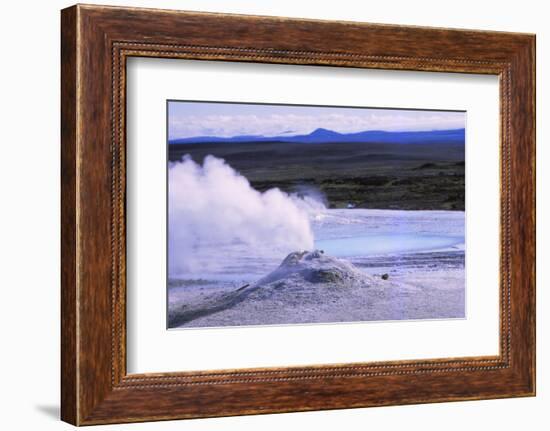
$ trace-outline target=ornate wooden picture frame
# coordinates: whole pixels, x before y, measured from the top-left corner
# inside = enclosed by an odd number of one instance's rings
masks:
[[[62,52],[62,135],[62,324],[61,415],[63,420],[76,425],[82,425],[405,404],[527,396],[535,395],[535,35],[341,22],[79,5],[62,10],[61,46]],[[448,358],[420,360],[217,371],[128,374],[126,370],[126,241],[125,223],[126,173],[126,59],[137,56],[163,58],[302,65],[324,65],[357,68],[469,73],[498,75],[500,84],[501,215],[500,228],[500,352],[497,356]]]

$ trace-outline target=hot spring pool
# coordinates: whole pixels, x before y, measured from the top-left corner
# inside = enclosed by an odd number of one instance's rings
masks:
[[[343,257],[362,256],[409,252],[432,251],[446,249],[463,249],[464,236],[423,235],[405,234],[396,234],[386,233],[378,235],[377,234],[343,238],[338,238],[319,240],[315,241],[315,248],[323,250],[330,255],[338,257]]]

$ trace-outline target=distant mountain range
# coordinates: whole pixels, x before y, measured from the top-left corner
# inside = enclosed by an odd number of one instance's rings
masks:
[[[362,142],[407,144],[422,143],[445,143],[449,142],[460,143],[465,141],[465,129],[422,131],[393,132],[387,131],[367,131],[351,133],[340,133],[323,128],[319,128],[308,134],[289,136],[288,135],[280,136],[246,135],[229,137],[202,136],[187,138],[169,140],[170,144],[226,143],[267,142],[278,142],[301,143],[316,144],[314,143]]]

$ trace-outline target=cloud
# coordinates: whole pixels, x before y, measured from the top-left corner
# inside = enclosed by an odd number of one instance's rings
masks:
[[[402,131],[427,130],[441,130],[465,127],[465,112],[423,111],[352,109],[340,109],[344,112],[339,113],[339,108],[327,108],[327,113],[315,114],[306,113],[308,108],[304,108],[304,113],[285,113],[239,114],[237,107],[235,115],[225,114],[182,115],[177,113],[170,115],[169,122],[169,138],[182,138],[198,136],[211,136],[228,137],[240,135],[255,135],[272,136],[282,134],[289,130],[296,134],[306,134],[320,127],[343,133],[348,133],[369,130]]]

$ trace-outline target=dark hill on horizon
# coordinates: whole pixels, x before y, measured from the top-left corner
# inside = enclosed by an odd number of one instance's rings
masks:
[[[351,133],[340,133],[323,128],[319,128],[308,134],[290,136],[286,135],[274,136],[254,136],[248,135],[229,137],[201,136],[179,139],[173,139],[168,142],[172,145],[177,145],[207,143],[247,143],[274,142],[320,144],[321,143],[378,143],[421,144],[434,143],[464,143],[465,139],[465,129],[436,130],[426,131],[411,131],[401,132],[379,131],[367,131]]]

